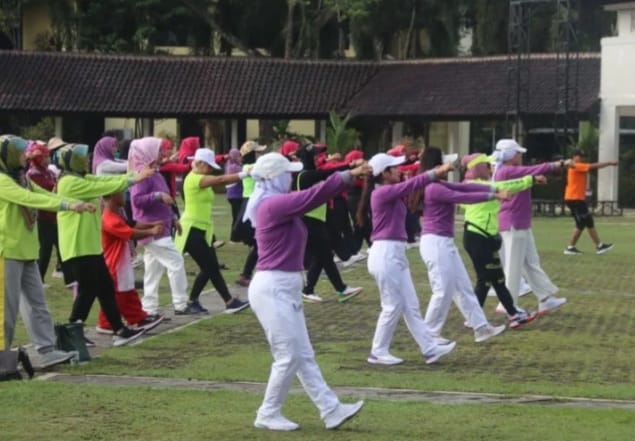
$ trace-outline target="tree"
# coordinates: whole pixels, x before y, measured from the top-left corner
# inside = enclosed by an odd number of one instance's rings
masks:
[[[326,145],[327,143],[329,153],[338,153],[345,154],[360,144],[360,138],[359,133],[355,129],[348,127],[350,116],[350,114],[343,118],[339,117],[335,112],[331,111],[329,114],[329,124],[326,130]]]

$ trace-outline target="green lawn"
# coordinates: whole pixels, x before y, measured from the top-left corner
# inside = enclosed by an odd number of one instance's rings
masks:
[[[587,253],[578,257],[562,255],[573,225],[570,218],[539,218],[534,220],[534,232],[544,268],[569,301],[565,307],[516,331],[512,331],[478,346],[454,306],[443,334],[458,341],[456,351],[436,365],[426,367],[402,322],[395,336],[392,352],[408,361],[402,365],[388,368],[369,365],[366,361],[379,308],[377,289],[363,264],[343,273],[347,284],[364,286],[365,292],[349,304],[338,304],[326,279],[318,283],[317,292],[330,300],[320,305],[305,304],[307,322],[319,363],[328,382],[334,386],[357,386],[520,394],[535,394],[616,399],[635,399],[635,336],[633,267],[635,263],[635,217],[596,218],[597,229],[605,242],[616,242],[616,248],[602,256],[594,255],[589,237],[583,236],[578,247]],[[11,421],[1,430],[17,440],[38,439],[271,439],[281,437],[301,439],[428,439],[611,440],[632,438],[635,414],[629,411],[560,408],[536,405],[448,405],[370,400],[362,415],[339,433],[325,432],[305,395],[294,395],[286,407],[288,416],[298,421],[304,429],[296,434],[270,434],[250,428],[261,396],[247,393],[181,391],[15,382],[1,385],[0,404]],[[271,360],[264,337],[254,314],[248,312],[233,316],[219,316],[132,347],[111,349],[87,364],[59,368],[65,373],[151,376],[223,381],[266,381]],[[55,319],[62,320],[68,315],[71,299],[58,280],[50,280],[49,303]],[[231,268],[224,273],[229,283],[237,277],[246,251],[242,246],[230,244],[219,250],[219,258]],[[424,266],[416,250],[410,250],[411,268],[424,311],[430,294]],[[219,197],[215,214],[218,238],[227,238],[229,205]],[[497,301],[490,297],[484,309],[493,323],[504,319],[492,313]],[[520,300],[523,307],[536,308],[536,298],[532,294]],[[16,343],[27,343],[23,326],[19,325]],[[27,419],[32,430],[25,434],[17,422]],[[169,304],[168,294],[163,294],[162,303]]]

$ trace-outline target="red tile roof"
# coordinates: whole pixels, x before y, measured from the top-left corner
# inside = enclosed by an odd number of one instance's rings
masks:
[[[100,55],[92,54],[0,51],[0,109],[57,113],[96,113],[109,115],[148,116],[180,116],[184,115],[310,117],[324,116],[329,110],[338,109],[367,82],[377,69],[374,64],[362,62],[303,61],[287,61],[278,59]]]
[[[429,59],[405,62],[382,63],[380,70],[363,89],[347,103],[347,108],[355,115],[372,115],[390,117],[435,117],[441,115],[446,118],[483,117],[505,115],[508,110],[508,70],[511,66],[506,55],[496,57],[437,59]],[[557,111],[556,94],[557,85],[556,76],[557,59],[554,54],[532,55],[528,62],[530,88],[528,114],[553,114]],[[578,106],[569,110],[577,113],[588,113],[599,99],[600,54],[580,54],[578,61],[579,71]]]
[[[324,118],[330,110],[349,111],[355,115],[389,117],[419,116],[442,119],[505,115],[507,111],[507,57],[436,59],[401,62],[309,61],[262,58],[222,58],[112,55],[0,51],[0,111],[29,111],[50,114],[101,114],[107,116],[169,117],[192,116],[284,118]],[[555,55],[538,55],[531,58],[531,88],[530,114],[554,114],[556,107]],[[588,113],[599,96],[600,54],[580,55],[579,113]]]

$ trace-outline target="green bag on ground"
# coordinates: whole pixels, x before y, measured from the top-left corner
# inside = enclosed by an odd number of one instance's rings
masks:
[[[57,339],[56,345],[58,349],[65,351],[77,351],[79,354],[79,361],[87,361],[91,359],[91,357],[86,345],[84,334],[84,328],[82,323],[71,323],[59,324],[55,324],[55,332]]]

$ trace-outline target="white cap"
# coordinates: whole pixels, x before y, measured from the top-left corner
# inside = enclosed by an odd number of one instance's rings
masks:
[[[303,169],[303,164],[300,162],[291,162],[286,157],[279,153],[275,152],[271,152],[263,155],[257,159],[251,171],[252,176],[257,179],[265,179],[267,180],[275,178],[286,172],[298,172]]]
[[[200,148],[195,151],[194,160],[197,161],[201,161],[216,169],[222,169],[215,161],[215,153],[211,149],[207,148]]]
[[[523,153],[527,152],[527,149],[519,145],[515,140],[511,139],[502,139],[497,142],[495,149],[499,151],[511,151]]]
[[[378,153],[371,158],[368,163],[371,166],[374,176],[378,176],[387,168],[402,164],[405,162],[406,158],[405,156],[392,156],[385,153]]]

